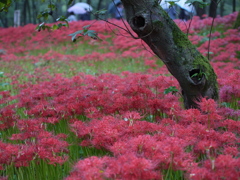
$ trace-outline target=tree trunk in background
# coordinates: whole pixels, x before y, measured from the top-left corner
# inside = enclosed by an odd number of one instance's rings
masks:
[[[236,11],[236,0],[232,0],[232,9],[233,7],[232,12],[234,12]]]
[[[7,13],[9,12],[1,12],[5,14],[4,16],[0,16],[0,21],[2,22],[3,26],[3,27],[7,28],[8,26],[8,22]]]
[[[240,12],[239,10],[237,18],[234,24],[234,27],[232,28],[236,29],[240,27]]]
[[[182,89],[185,108],[198,108],[197,101],[202,97],[211,98],[217,100],[218,98],[218,87],[216,79],[216,75],[207,58],[203,56],[189,40],[186,35],[178,27],[174,22],[160,6],[157,0],[122,0],[125,9],[127,21],[133,30],[152,50],[165,64],[170,72],[178,81]]]
[[[101,9],[102,0],[99,0],[98,3],[97,7],[97,11]]]
[[[56,5],[56,15],[55,19],[56,19],[64,14],[66,13],[64,12],[63,14],[62,7],[64,2],[65,5],[66,2],[65,1],[63,2],[60,0],[56,1],[58,2]]]
[[[87,0],[87,2],[90,6],[91,4],[91,0]]]
[[[36,24],[37,23],[37,19],[38,11],[36,7],[36,1],[34,0],[32,0],[32,9],[33,23]]]
[[[26,25],[27,23],[27,1],[29,0],[25,0],[23,5],[23,9],[22,12],[23,10],[22,15],[23,13],[22,19],[22,23],[23,21],[22,25]]]
[[[220,4],[220,16],[224,16],[224,9],[225,1],[221,1]]]
[[[210,6],[209,9],[209,17],[215,18],[217,14],[217,12],[218,0],[211,0]]]
[[[27,20],[28,18],[27,24],[30,23],[32,23],[31,18],[32,20],[31,11],[30,5],[28,0],[27,1],[27,5],[26,3],[27,9],[27,13],[28,11],[27,16]]]
[[[198,16],[202,19],[204,14],[206,14],[206,7],[201,8],[201,6],[200,8],[197,1],[195,4],[195,5],[197,16]],[[206,0],[203,0],[204,3]]]

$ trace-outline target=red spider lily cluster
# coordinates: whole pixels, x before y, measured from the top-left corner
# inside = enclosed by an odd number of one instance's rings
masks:
[[[240,125],[239,110],[230,106],[231,104],[240,105],[240,63],[240,29],[229,29],[236,18],[236,14],[216,18],[214,26],[223,26],[225,33],[214,31],[211,36],[210,59],[212,65],[217,73],[220,91],[220,101],[217,103],[210,99],[203,98],[199,104],[199,109],[183,110],[179,94],[164,93],[165,89],[171,86],[179,87],[177,82],[168,72],[165,66],[157,68],[156,59],[143,42],[126,37],[127,33],[101,21],[93,23],[91,28],[98,32],[102,42],[90,40],[85,37],[74,46],[69,46],[70,34],[90,22],[74,22],[69,29],[57,30],[53,32],[32,32],[36,25],[29,25],[17,28],[0,29],[0,48],[7,52],[0,54],[0,63],[18,71],[20,73],[15,74],[7,73],[6,77],[11,79],[11,86],[15,88],[18,92],[0,91],[0,131],[7,131],[12,128],[18,129],[6,139],[1,138],[0,145],[0,169],[4,170],[6,166],[12,164],[17,167],[28,166],[30,162],[43,160],[50,164],[62,164],[68,160],[70,144],[67,140],[68,134],[50,132],[47,127],[59,123],[63,120],[67,120],[69,128],[81,142],[78,146],[89,147],[106,150],[111,154],[101,157],[93,156],[87,157],[76,162],[66,180],[115,179],[161,179],[169,169],[184,172],[185,179],[202,180],[214,180],[219,179],[238,180],[240,176],[239,139]],[[50,61],[55,63],[62,62],[70,66],[69,71],[77,71],[70,62],[104,61],[105,60],[119,61],[123,58],[142,58],[148,68],[146,72],[137,73],[125,72],[118,74],[108,74],[90,75],[79,72],[71,77],[66,77],[62,74],[51,74],[48,70],[48,66],[34,68],[34,73],[27,73],[23,66],[17,63],[19,59],[34,64],[42,61],[46,62]],[[199,51],[206,55],[208,51],[208,35],[199,35],[205,29],[210,29],[212,18],[201,19],[194,17],[189,27],[190,22],[176,22],[183,31],[189,33],[189,39],[198,46]],[[92,47],[97,47],[100,52],[94,52],[90,49],[84,56],[75,55],[65,52],[83,47],[87,40]],[[37,55],[31,55],[31,50],[47,49],[46,53]],[[60,43],[67,43],[64,47],[58,51],[51,48]],[[21,72],[28,80],[23,82],[19,80]],[[123,27],[125,25],[120,21],[111,21],[116,24]]]

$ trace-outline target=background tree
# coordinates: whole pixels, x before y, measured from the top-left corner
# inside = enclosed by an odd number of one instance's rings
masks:
[[[217,14],[217,10],[218,4],[221,0],[220,1],[218,0],[211,0],[210,6],[209,9],[209,16],[215,18]]]
[[[0,27],[6,27],[13,26],[13,20],[14,10],[20,10],[21,14],[21,25],[25,25],[27,23],[32,23],[37,24],[41,22],[42,20],[41,19],[37,19],[37,15],[42,12],[47,10],[48,9],[48,5],[50,2],[56,6],[56,8],[53,12],[52,16],[54,17],[50,19],[49,18],[48,22],[55,22],[57,18],[57,17],[62,15],[66,16],[67,10],[67,8],[74,4],[78,2],[86,2],[90,4],[92,4],[91,5],[95,11],[97,11],[101,9],[108,9],[108,5],[113,1],[111,0],[68,0],[72,2],[71,3],[68,7],[67,2],[69,1],[57,0],[46,1],[43,4],[43,0],[31,0],[18,1],[8,0],[6,1],[0,1]],[[227,0],[217,0],[221,2],[221,4],[217,9],[216,13],[221,15],[222,16],[233,12],[234,11],[239,11],[240,5],[240,1],[232,0],[233,1]],[[198,2],[197,0],[194,4],[196,8],[198,17],[199,15],[201,18],[203,14],[208,14],[209,12],[210,6],[204,7],[197,6]],[[201,0],[204,2],[209,3],[212,1],[210,0]],[[28,1],[28,5],[26,9],[26,5],[23,4],[27,2]],[[25,14],[24,8],[28,11]],[[4,12],[4,10],[8,10],[8,12]],[[105,17],[107,18],[110,16],[108,15]],[[96,16],[92,16],[93,19]],[[17,9],[15,8],[13,7],[17,7]],[[18,4],[17,6],[15,5]]]
[[[240,27],[240,12],[239,10],[237,18],[234,24],[234,29],[236,29]]]
[[[236,0],[232,0],[232,11],[235,12],[236,10]]]
[[[196,9],[197,16],[198,16],[202,19],[204,14],[206,14],[206,6],[200,6],[200,3],[199,2],[195,2],[194,4]],[[206,1],[207,0],[203,0],[204,4]]]

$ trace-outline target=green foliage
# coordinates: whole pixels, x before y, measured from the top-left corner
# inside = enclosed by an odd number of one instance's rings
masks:
[[[10,6],[12,2],[11,0],[0,0],[0,12],[4,12],[3,11],[7,12],[9,7],[10,7]]]
[[[67,6],[70,6],[73,2],[73,0],[69,0],[67,4]]]
[[[77,38],[84,36],[88,36],[96,40],[97,39],[101,40],[98,36],[96,32],[97,31],[91,30],[88,29],[92,26],[91,25],[87,25],[83,27],[83,30],[80,30],[75,32],[71,34],[68,35],[72,37],[72,41],[75,42],[76,42]],[[81,36],[78,36],[79,35]]]
[[[0,77],[4,77],[4,72],[0,72]]]
[[[1,79],[5,77],[4,72],[0,72],[0,79],[1,77],[0,82],[0,91],[5,90],[5,87],[10,84],[5,82],[4,81],[3,83]]]
[[[202,0],[188,0],[184,3],[187,4],[188,3],[192,4],[196,4],[197,2],[197,5],[201,8],[202,8],[207,6],[211,3],[205,2]],[[174,6],[176,2],[180,1],[178,0],[166,0],[166,2],[167,2],[171,5],[169,6]]]
[[[62,16],[56,19],[57,22],[61,21],[66,23],[61,23],[55,24],[51,26],[46,25],[46,23],[44,22],[38,25],[36,28],[37,31],[46,30],[50,30],[48,31],[52,30],[56,30],[61,28],[62,27],[69,27],[68,21],[67,21],[66,17]]]
[[[191,76],[192,79],[195,78],[199,81],[203,78],[204,75],[206,79],[207,77],[205,72],[203,72],[200,68],[200,71],[195,73],[192,75]]]
[[[102,9],[98,11],[96,11],[95,10],[94,15],[104,15],[108,12],[107,11],[106,9]]]
[[[171,93],[174,94],[178,92],[178,89],[174,86],[170,86],[170,87],[165,89],[164,91],[164,95],[165,94]]]
[[[54,10],[56,10],[56,5],[54,4],[50,1],[47,7],[49,8],[45,10],[40,13],[37,17],[38,19],[43,18],[45,19],[43,20],[48,20],[48,17],[51,16],[52,16]]]
[[[169,6],[174,6],[176,4],[174,3],[178,1],[166,1],[171,5]]]
[[[209,5],[211,3],[205,2],[202,1],[204,0],[188,0],[184,3],[189,3],[194,4],[192,3],[197,3],[197,5],[201,8],[203,8]]]

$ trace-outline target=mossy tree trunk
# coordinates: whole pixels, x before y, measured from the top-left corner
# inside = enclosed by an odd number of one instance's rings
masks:
[[[184,102],[185,108],[197,108],[197,101],[202,97],[213,98],[211,99],[218,100],[218,87],[214,71],[209,62],[196,48],[188,39],[187,37],[169,17],[163,9],[159,5],[158,0],[122,0],[125,10],[127,20],[133,30],[152,50],[165,64],[170,72],[178,81],[182,89],[182,93],[184,98]]]

